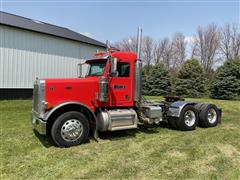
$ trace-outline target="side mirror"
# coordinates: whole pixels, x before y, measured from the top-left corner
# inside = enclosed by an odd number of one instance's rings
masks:
[[[80,78],[82,74],[82,64],[80,62],[77,66],[77,77]]]
[[[117,58],[112,58],[111,61],[111,69],[110,76],[116,77],[118,75],[117,68]]]
[[[89,67],[90,67],[89,64],[88,64],[84,62],[80,63],[79,63],[77,67],[77,74],[78,78],[82,78],[86,77],[87,73],[88,75]]]

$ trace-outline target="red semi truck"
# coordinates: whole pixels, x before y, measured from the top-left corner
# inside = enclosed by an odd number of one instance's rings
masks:
[[[220,122],[221,116],[221,110],[213,104],[189,102],[183,100],[179,98],[166,98],[166,100],[158,103],[143,101],[141,91],[142,62],[140,58],[141,34],[142,30],[139,29],[138,34],[137,53],[131,52],[125,52],[108,50],[105,52],[96,53],[93,59],[87,61],[79,67],[81,76],[77,78],[63,79],[37,79],[34,84],[33,96],[32,123],[35,130],[43,135],[50,134],[55,144],[60,147],[68,147],[81,144],[86,141],[89,137],[91,131],[94,137],[98,139],[98,131],[112,131],[138,128],[138,124],[158,124],[162,121],[166,121],[175,129],[185,131],[194,130],[197,125],[208,127],[216,126]],[[83,77],[83,65],[87,71]]]

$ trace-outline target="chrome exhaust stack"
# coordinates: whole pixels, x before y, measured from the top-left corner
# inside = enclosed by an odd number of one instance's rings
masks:
[[[109,51],[111,47],[110,42],[109,40],[106,40],[106,51]]]
[[[141,107],[141,103],[142,89],[142,68],[141,53],[141,49],[142,33],[142,28],[140,27],[138,28],[137,41],[137,45],[136,50],[137,56],[137,60],[135,64],[135,81],[134,94],[134,98],[135,104],[138,108]]]
[[[137,53],[137,60],[140,60],[141,58],[141,50],[142,36],[142,28],[140,27],[138,28],[137,39],[137,45],[136,49]]]

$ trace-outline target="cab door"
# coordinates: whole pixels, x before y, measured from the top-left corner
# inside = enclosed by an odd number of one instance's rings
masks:
[[[112,106],[132,106],[133,104],[133,72],[132,74],[134,67],[133,69],[133,64],[131,64],[131,62],[122,61],[118,61],[117,66],[118,75],[114,77],[110,77],[109,86],[110,101]]]

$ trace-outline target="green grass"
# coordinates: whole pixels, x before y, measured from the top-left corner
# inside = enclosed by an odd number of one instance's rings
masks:
[[[65,149],[54,147],[50,139],[34,134],[30,121],[31,101],[26,100],[6,101],[0,101],[0,122],[1,132],[0,141],[1,145],[0,166],[1,174],[0,179],[55,179],[59,178],[64,179],[187,179],[240,179],[240,101],[228,101],[205,99],[187,99],[189,100],[211,102],[217,104],[223,111],[222,124],[214,128],[198,128],[194,131],[188,132],[183,132],[169,129],[166,125],[151,127],[142,127],[139,129],[114,132],[106,132],[100,134],[100,140],[98,143],[91,139],[89,142],[79,146]],[[159,100],[159,97],[153,97],[150,99]]]

